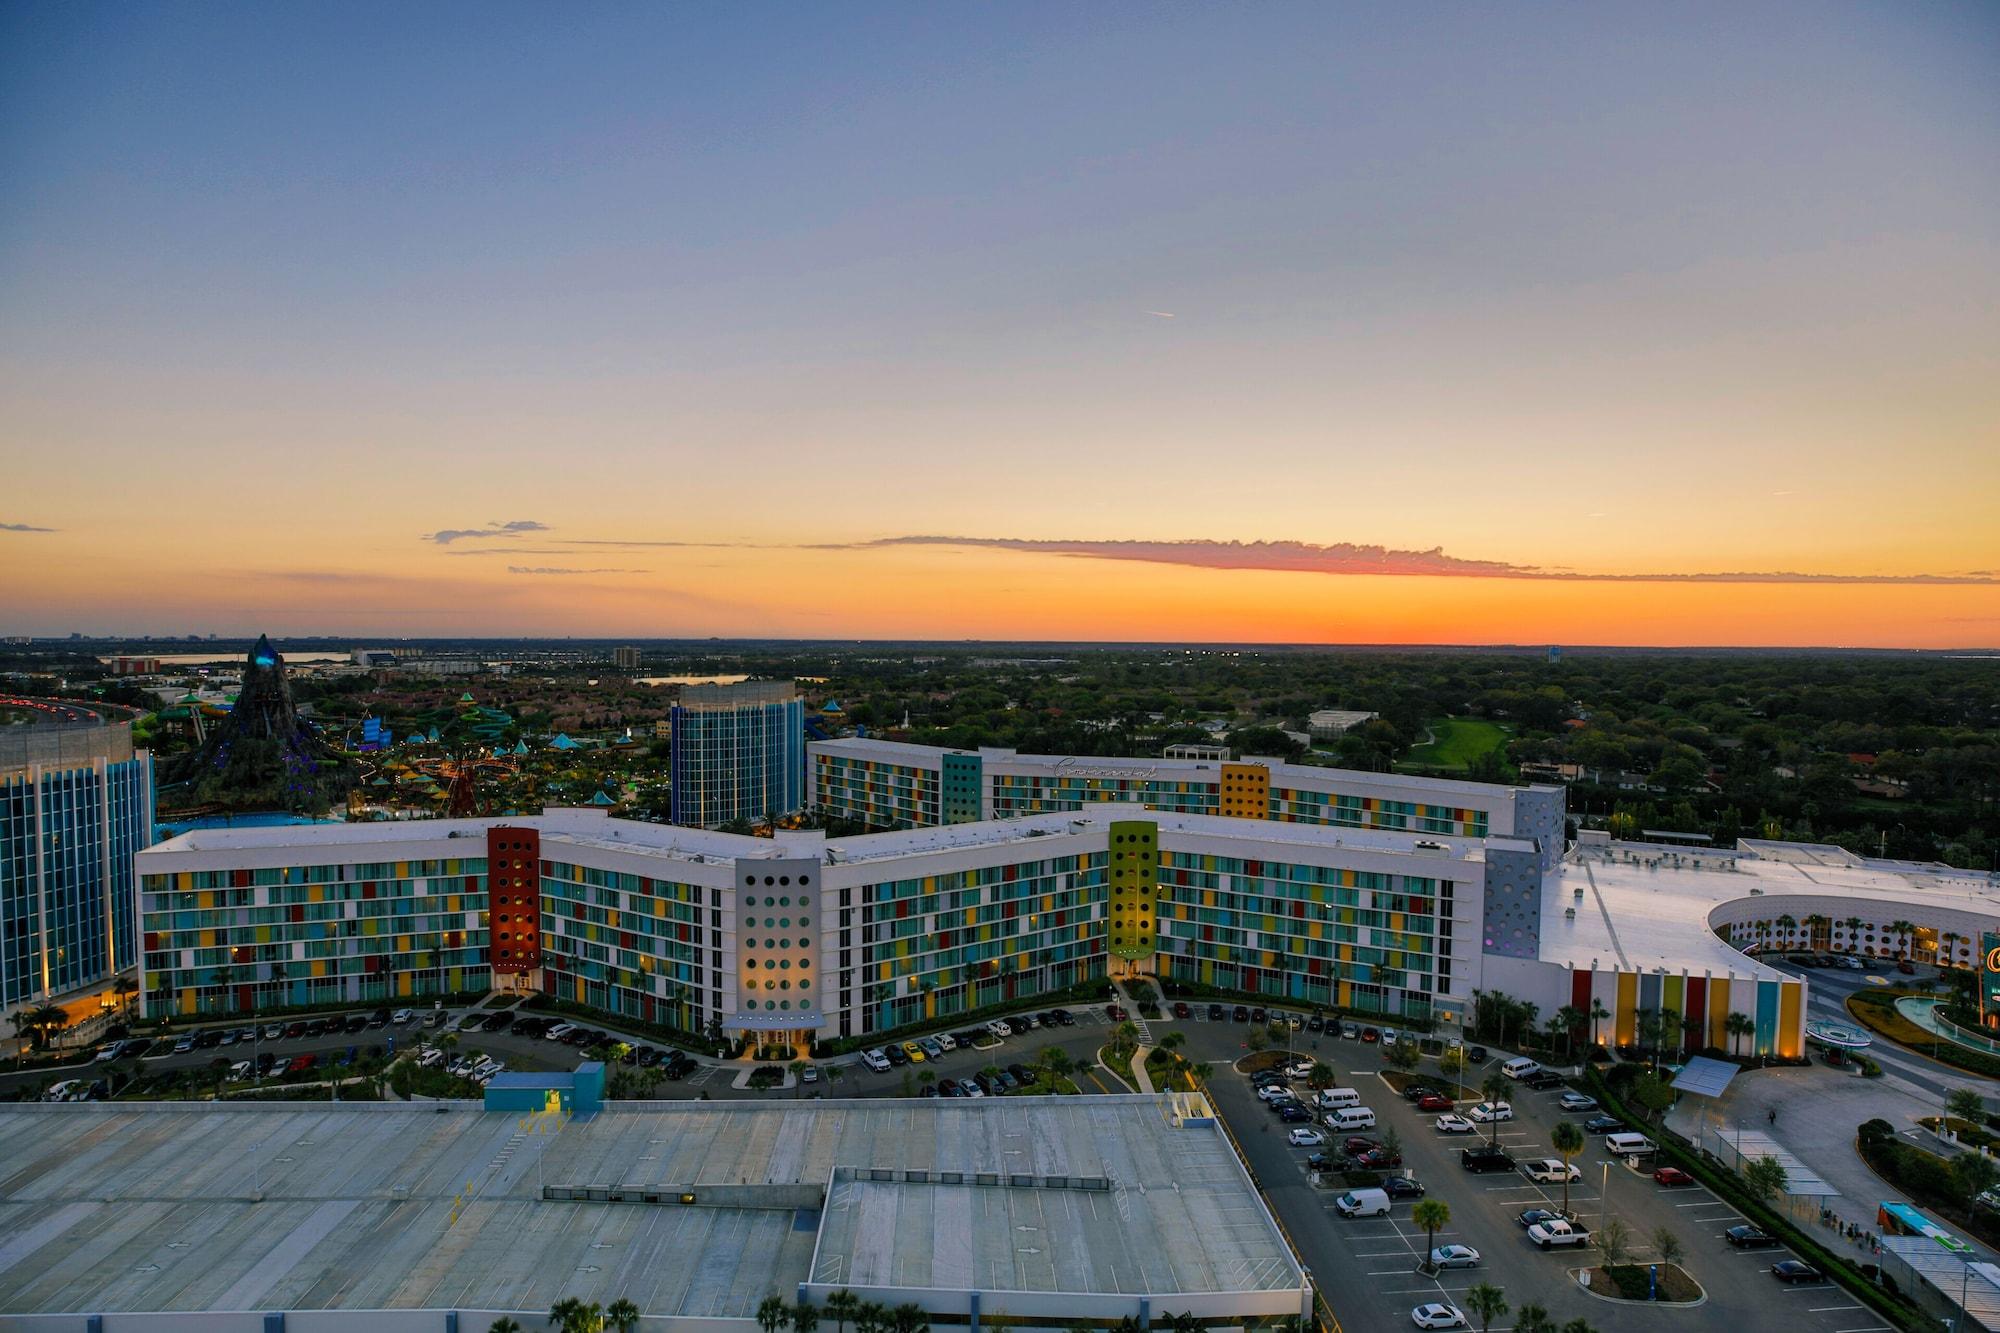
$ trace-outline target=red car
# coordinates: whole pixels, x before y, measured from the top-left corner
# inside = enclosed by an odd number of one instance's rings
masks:
[[[1190,1008],[1186,1002],[1175,1002],[1172,1011],[1176,1019],[1185,1020],[1190,1017]]]
[[[1107,1016],[1113,1022],[1123,1022],[1127,1016],[1127,1011],[1121,1006],[1112,1003],[1106,1007]]]
[[[1400,1153],[1390,1154],[1380,1148],[1356,1156],[1353,1160],[1357,1169],[1370,1170],[1382,1170],[1402,1165],[1403,1159]]]
[[[1376,1043],[1379,1039],[1379,1031],[1373,1027],[1366,1027],[1362,1030],[1361,1039],[1364,1043]]]
[[[1667,1187],[1678,1187],[1691,1185],[1696,1183],[1692,1176],[1680,1168],[1668,1166],[1660,1168],[1653,1172],[1652,1178],[1657,1184]]]
[[[1373,1139],[1361,1136],[1354,1136],[1346,1139],[1342,1145],[1345,1152],[1351,1156],[1358,1156],[1378,1149],[1381,1145]]]
[[[1417,1103],[1417,1108],[1422,1111],[1450,1111],[1454,1109],[1455,1103],[1451,1098],[1435,1093],[1427,1093],[1420,1097]]]
[[[301,1074],[311,1071],[317,1063],[316,1056],[309,1054],[303,1054],[294,1057],[288,1064],[286,1072],[290,1074]]]

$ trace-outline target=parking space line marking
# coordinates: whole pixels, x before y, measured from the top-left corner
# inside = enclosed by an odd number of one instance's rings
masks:
[[[1861,1328],[1838,1330],[1835,1333],[1894,1333],[1888,1326],[1869,1326]]]
[[[1852,1310],[1864,1308],[1858,1304],[1852,1304],[1828,1307],[1809,1307],[1809,1311],[1814,1313],[1823,1312]]]

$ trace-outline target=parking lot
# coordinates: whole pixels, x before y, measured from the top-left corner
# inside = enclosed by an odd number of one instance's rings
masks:
[[[1306,1051],[1335,1068],[1339,1086],[1354,1087],[1377,1116],[1377,1128],[1355,1132],[1378,1141],[1391,1128],[1400,1140],[1404,1162],[1394,1173],[1412,1177],[1451,1208],[1451,1219],[1434,1243],[1471,1246],[1481,1255],[1478,1266],[1421,1274],[1427,1236],[1409,1219],[1414,1199],[1395,1199],[1387,1216],[1342,1218],[1333,1203],[1347,1189],[1336,1174],[1324,1189],[1310,1186],[1305,1162],[1314,1150],[1289,1144],[1288,1125],[1256,1098],[1250,1079],[1221,1065],[1246,1053],[1241,1026],[1196,1018],[1188,1024],[1190,1053],[1219,1066],[1211,1090],[1268,1196],[1345,1330],[1410,1329],[1412,1308],[1434,1300],[1461,1306],[1473,1285],[1488,1281],[1502,1288],[1511,1307],[1538,1302],[1560,1323],[1580,1316],[1602,1331],[1666,1323],[1685,1310],[1605,1300],[1579,1287],[1575,1271],[1602,1262],[1595,1248],[1538,1250],[1516,1218],[1525,1209],[1559,1210],[1563,1187],[1529,1180],[1517,1171],[1474,1175],[1460,1168],[1459,1154],[1476,1136],[1438,1134],[1435,1113],[1418,1111],[1382,1079],[1379,1047],[1324,1036]],[[1706,1291],[1699,1318],[1704,1327],[1779,1321],[1802,1333],[1885,1333],[1887,1326],[1861,1303],[1830,1282],[1786,1285],[1771,1276],[1773,1263],[1792,1257],[1783,1248],[1733,1248],[1724,1237],[1728,1228],[1745,1224],[1743,1216],[1698,1185],[1669,1187],[1654,1183],[1650,1162],[1636,1167],[1606,1152],[1602,1135],[1589,1135],[1569,1195],[1569,1212],[1595,1232],[1609,1215],[1621,1218],[1632,1234],[1629,1263],[1656,1258],[1651,1235],[1662,1226],[1676,1233],[1685,1251],[1680,1264]],[[1558,1105],[1561,1088],[1538,1093],[1517,1085],[1510,1099],[1515,1118],[1498,1123],[1498,1146],[1519,1162],[1555,1156],[1549,1133],[1560,1119],[1585,1122],[1592,1112],[1563,1113]],[[1328,1130],[1326,1151],[1338,1152],[1347,1135]],[[1466,1082],[1476,1084],[1491,1064],[1467,1071]],[[1495,1329],[1512,1327],[1512,1314],[1494,1322]],[[1477,1141],[1493,1137],[1482,1124]],[[1437,1072],[1429,1059],[1418,1072]]]

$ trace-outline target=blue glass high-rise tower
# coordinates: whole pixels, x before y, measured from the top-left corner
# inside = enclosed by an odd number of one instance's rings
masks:
[[[737,820],[756,821],[791,813],[804,807],[805,742],[803,705],[792,682],[747,682],[735,684],[686,686],[671,713],[671,816],[673,823],[692,826],[715,826]]]
[[[10,1008],[100,982],[136,962],[134,855],[152,841],[153,777],[150,753],[134,749],[129,722],[108,722],[68,705],[55,706],[70,721],[0,727],[0,1008]]]

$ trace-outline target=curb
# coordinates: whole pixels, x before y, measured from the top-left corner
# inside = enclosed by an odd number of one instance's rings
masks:
[[[1685,1268],[1680,1268],[1681,1273],[1700,1289],[1701,1295],[1693,1301],[1652,1301],[1634,1300],[1617,1296],[1606,1295],[1582,1283],[1581,1276],[1591,1269],[1580,1268],[1567,1270],[1583,1293],[1602,1302],[1628,1306],[1674,1310],[1690,1310],[1706,1304],[1709,1298],[1706,1288],[1692,1277]]]

